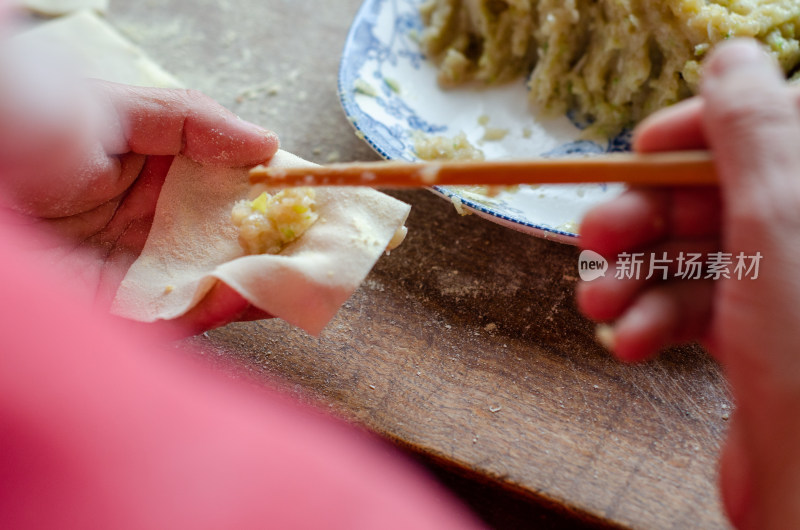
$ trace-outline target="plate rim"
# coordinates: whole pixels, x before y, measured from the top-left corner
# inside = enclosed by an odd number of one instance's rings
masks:
[[[362,24],[367,18],[370,8],[379,14],[383,4],[388,1],[395,5],[396,0],[363,0],[350,25],[340,58],[337,77],[338,99],[348,121],[358,137],[364,141],[384,160],[420,160],[415,157],[392,156],[385,148],[377,143],[370,132],[359,125],[361,116],[373,119],[356,103],[356,99],[352,92],[352,86],[356,79],[351,77],[350,72],[358,72],[369,59],[366,55],[356,66],[348,60],[354,53],[356,34]],[[466,209],[492,222],[533,236],[577,246],[580,237],[579,233],[560,229],[547,224],[531,222],[510,216],[459,194],[450,187],[442,186],[434,186],[426,189],[451,202],[454,195]]]

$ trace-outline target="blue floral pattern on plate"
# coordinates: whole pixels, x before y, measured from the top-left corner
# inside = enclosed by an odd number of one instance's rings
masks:
[[[490,159],[516,158],[528,156],[566,156],[629,150],[630,135],[626,133],[610,140],[592,141],[580,138],[581,130],[574,120],[539,116],[530,108],[524,81],[489,88],[467,87],[445,91],[437,86],[435,66],[426,60],[419,45],[419,37],[424,29],[418,10],[424,0],[366,0],[355,17],[344,48],[339,73],[339,95],[344,110],[360,136],[385,159],[418,160],[413,148],[415,131],[430,135],[454,136],[461,132]],[[575,243],[577,226],[587,209],[618,194],[623,188],[617,184],[524,186],[489,197],[467,192],[460,188],[434,187],[433,191],[492,221],[517,230],[567,243]],[[503,139],[494,141],[484,140],[486,118],[490,127],[509,131]]]

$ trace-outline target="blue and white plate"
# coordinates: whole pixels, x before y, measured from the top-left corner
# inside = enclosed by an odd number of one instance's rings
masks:
[[[558,119],[537,117],[527,100],[525,81],[487,88],[472,87],[443,90],[437,84],[435,66],[422,55],[418,39],[424,29],[418,11],[424,0],[365,0],[353,23],[343,52],[339,75],[340,98],[345,111],[360,135],[385,159],[419,160],[414,151],[414,130],[428,135],[451,137],[463,132],[471,143],[483,151],[486,159],[505,159],[538,156],[555,156],[629,150],[629,143],[626,134],[611,140],[588,141],[579,139],[580,127],[566,117]],[[451,200],[455,199],[471,211],[499,224],[534,235],[575,244],[577,227],[588,208],[620,193],[624,187],[618,184],[524,186],[492,197],[466,192],[460,188],[434,187],[435,192]],[[487,127],[509,131],[501,140],[483,141]]]

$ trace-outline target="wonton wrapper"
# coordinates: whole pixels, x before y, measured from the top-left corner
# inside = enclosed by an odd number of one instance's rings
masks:
[[[37,13],[47,16],[55,16],[62,15],[86,9],[90,9],[100,13],[105,13],[108,9],[109,0],[17,0],[20,5]]]
[[[148,87],[177,88],[184,86],[179,81],[107,22],[93,12],[85,10],[70,15],[43,23],[18,35],[14,39],[23,50],[28,46],[46,46],[50,49],[64,51],[63,56],[74,62],[73,66],[84,76],[118,83]]]
[[[224,169],[204,167],[184,157],[176,157],[161,191],[152,228],[142,254],[129,270],[117,293],[112,309],[116,314],[144,322],[176,318],[195,306],[219,279],[230,286],[257,308],[317,335],[362,282],[408,215],[411,206],[374,190],[365,188],[317,188],[316,193],[318,220],[302,236],[289,244],[277,255],[245,255],[237,240],[238,231],[229,218],[234,202],[248,197],[250,187],[247,169]],[[278,151],[269,166],[286,167],[312,164],[284,151]]]

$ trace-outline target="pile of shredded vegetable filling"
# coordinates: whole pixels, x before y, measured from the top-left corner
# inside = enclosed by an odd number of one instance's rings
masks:
[[[420,131],[414,131],[413,136],[415,153],[420,159],[428,161],[481,161],[485,159],[484,153],[470,143],[464,132],[460,132],[453,137],[441,136],[432,136],[426,135]],[[452,190],[465,195],[474,200],[480,202],[489,197],[494,197],[503,191],[515,191],[519,186],[470,185],[472,186],[449,186]],[[460,215],[466,215],[470,212],[462,208],[460,200],[454,195],[450,198]]]
[[[414,131],[413,136],[415,153],[420,159],[429,161],[438,160],[465,160],[480,161],[485,159],[484,155],[482,151],[471,144],[467,138],[465,133],[459,132],[455,137],[437,136],[430,136],[418,131]]]
[[[239,243],[247,254],[277,254],[288,244],[302,235],[317,219],[315,196],[314,188],[289,188],[272,195],[265,191],[255,199],[238,201],[233,207],[231,215],[232,222],[239,228]]]
[[[800,62],[800,0],[428,0],[420,9],[426,28],[422,36],[424,50],[439,66],[439,82],[446,87],[473,81],[491,84],[529,75],[530,98],[539,108],[557,113],[571,110],[594,123],[594,131],[613,134],[658,109],[678,101],[696,92],[703,58],[714,44],[731,37],[753,37],[761,41],[789,75]]]

